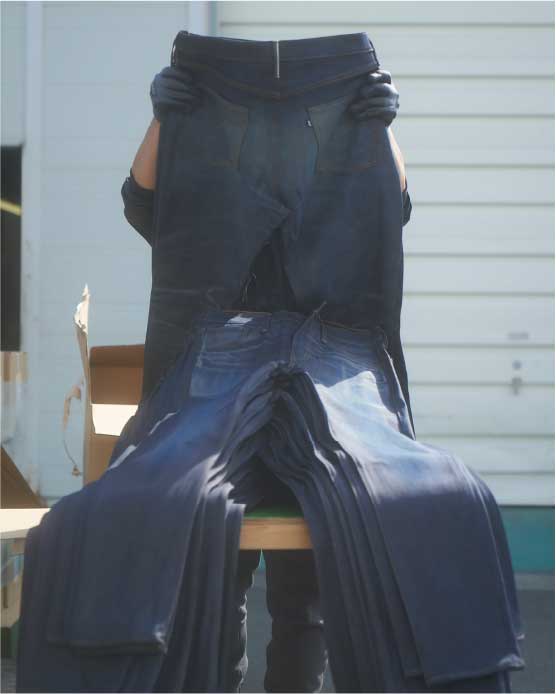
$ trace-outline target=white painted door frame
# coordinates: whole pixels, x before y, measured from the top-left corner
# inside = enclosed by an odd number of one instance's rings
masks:
[[[42,95],[44,58],[43,41],[43,2],[27,2],[26,6],[25,31],[25,109],[24,142],[22,150],[22,214],[21,223],[22,245],[21,272],[21,350],[27,352],[28,378],[20,423],[24,433],[23,450],[18,460],[18,466],[34,491],[40,491],[40,452],[39,448],[41,343],[41,306],[40,295],[42,195],[43,103]]]
[[[216,0],[190,0],[188,3],[188,30],[193,33],[205,35],[215,35],[217,26],[216,20],[217,8],[217,4]]]

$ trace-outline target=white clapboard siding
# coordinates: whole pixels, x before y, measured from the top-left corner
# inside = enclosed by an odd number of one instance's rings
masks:
[[[420,2],[323,2],[301,3],[265,2],[219,2],[216,33],[234,38],[281,40],[367,31],[383,69],[389,70],[400,93],[400,112],[392,127],[404,155],[413,208],[412,218],[404,230],[405,270],[402,328],[417,437],[454,451],[485,478],[502,504],[553,504],[554,426],[554,7],[548,2]]]
[[[404,113],[403,132],[404,141],[412,144],[404,148],[406,157],[420,161],[421,165],[470,166],[505,167],[534,166],[550,168],[554,160],[554,128],[551,116],[533,116],[503,117],[501,113],[489,115],[488,119],[473,113],[462,117],[449,114],[424,118],[419,114]],[[401,91],[404,83],[411,80],[396,80],[396,87]],[[392,128],[397,135],[398,130],[394,121]],[[406,94],[405,101],[411,102]],[[551,90],[544,89],[549,95]],[[515,83],[511,86],[515,92]],[[420,98],[417,92],[414,98]],[[552,104],[555,98],[551,95]]]
[[[551,296],[554,286],[554,267],[553,258],[549,256],[528,258],[513,257],[471,256],[458,255],[445,257],[439,256],[428,257],[418,256],[408,262],[404,280],[407,293],[438,293],[515,295],[516,293]]]
[[[504,435],[551,436],[554,425],[554,401],[551,387],[538,386],[522,387],[516,395],[511,386],[506,384],[493,386],[478,384],[470,388],[448,383],[440,385],[414,385],[411,392],[412,406],[415,410],[415,425],[419,435],[425,437],[434,435],[483,436]]]
[[[553,436],[528,437],[524,436],[486,436],[470,438],[431,436],[418,436],[422,441],[445,448],[457,455],[481,475],[488,483],[497,498],[502,493],[508,504],[550,505],[554,503],[553,483],[554,453]],[[524,460],[527,460],[527,469],[524,473]]]
[[[495,347],[478,349],[472,344],[468,347],[453,347],[449,349],[443,347],[426,345],[420,346],[406,342],[405,351],[406,361],[413,375],[412,380],[413,385],[452,384],[469,386],[506,384],[510,386],[514,378],[520,378],[524,386],[551,386],[554,380],[554,356],[551,348],[521,347]]]
[[[532,205],[500,203],[479,205],[475,204],[455,203],[448,201],[423,203],[414,193],[416,213],[404,228],[404,247],[409,266],[411,257],[423,255],[488,257],[492,258],[513,256],[522,257],[551,257],[554,253],[554,234],[549,232],[554,224],[553,204]],[[413,169],[408,173],[413,187],[414,182]],[[415,184],[419,183],[418,175]]]
[[[411,344],[417,342],[423,345],[453,347],[464,345],[482,350],[486,347],[497,346],[519,347],[526,345],[553,347],[554,335],[554,302],[552,297],[506,296],[430,295],[405,296],[402,314],[404,341]]]
[[[232,27],[243,34],[248,26],[262,26],[269,30],[286,20],[292,29],[305,29],[313,35],[326,35],[327,30],[335,30],[339,23],[348,23],[354,27],[350,31],[361,31],[360,26],[365,24],[373,26],[392,25],[409,26],[413,25],[468,26],[483,28],[492,25],[544,27],[552,23],[554,16],[552,7],[547,2],[528,2],[524,3],[510,2],[482,2],[474,4],[456,1],[445,3],[420,1],[417,5],[411,2],[369,2],[347,1],[336,3],[327,1],[295,4],[289,7],[283,2],[271,0],[252,2],[224,2],[219,5],[219,33],[227,35]]]
[[[506,204],[510,206],[523,205],[530,207],[537,205],[553,205],[554,189],[554,171],[544,167],[526,167],[470,166],[454,165],[453,167],[424,165],[417,162],[414,166],[408,165],[408,181],[410,174],[417,205],[421,201],[427,205],[435,201],[479,205]],[[506,214],[512,214],[509,209]]]
[[[400,106],[406,123],[408,117],[421,114],[428,116],[422,123],[425,132],[431,132],[431,145],[435,144],[438,138],[434,138],[436,128],[442,128],[442,140],[452,137],[451,121],[445,121],[440,116],[452,116],[460,127],[472,129],[478,123],[497,141],[501,127],[506,122],[526,127],[527,117],[534,118],[536,124],[550,130],[546,120],[552,118],[554,105],[552,95],[553,76],[532,74],[528,79],[520,79],[519,88],[523,98],[515,99],[516,79],[514,75],[496,76],[496,98],[493,98],[493,79],[490,75],[476,76],[469,80],[468,76],[421,76],[396,73],[392,76],[400,92]],[[546,148],[546,140],[537,140],[534,130],[529,127],[527,139],[513,144],[521,146],[526,150],[530,138]],[[484,115],[499,116],[503,120],[488,121]],[[500,154],[505,154],[513,143],[506,142]],[[468,88],[471,81],[472,89]]]

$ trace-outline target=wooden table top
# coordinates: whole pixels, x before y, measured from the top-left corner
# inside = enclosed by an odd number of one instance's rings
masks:
[[[245,514],[240,537],[240,549],[311,549],[311,543],[307,525],[299,509],[295,507],[283,506],[263,506]],[[48,512],[51,508],[43,508],[15,509],[0,509],[0,540],[24,540],[30,528],[39,524],[44,514]]]

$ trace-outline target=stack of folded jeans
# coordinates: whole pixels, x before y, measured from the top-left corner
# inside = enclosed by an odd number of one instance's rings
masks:
[[[331,671],[337,691],[378,692],[510,692],[509,671],[524,668],[518,641],[523,638],[510,555],[498,507],[487,485],[453,453],[415,440],[400,386],[381,328],[357,330],[322,320],[318,309],[312,313],[207,311],[198,321],[185,349],[125,426],[102,478],[61,499],[29,534],[26,547],[17,672],[17,691],[98,692],[230,691],[230,624],[234,608],[234,583],[243,515],[266,499],[268,470],[290,488],[308,524],[316,563]]]

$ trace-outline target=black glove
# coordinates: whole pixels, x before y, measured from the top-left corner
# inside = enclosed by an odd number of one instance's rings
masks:
[[[160,121],[165,109],[169,107],[176,107],[188,113],[194,110],[200,103],[202,94],[201,90],[195,86],[192,73],[183,68],[170,65],[166,67],[154,77],[150,87],[150,94],[154,117]]]
[[[351,103],[348,107],[354,118],[358,120],[363,120],[373,118],[381,118],[388,127],[396,116],[399,105],[399,94],[396,88],[391,82],[391,73],[385,70],[380,69],[367,75],[368,82],[361,87],[357,100]]]

